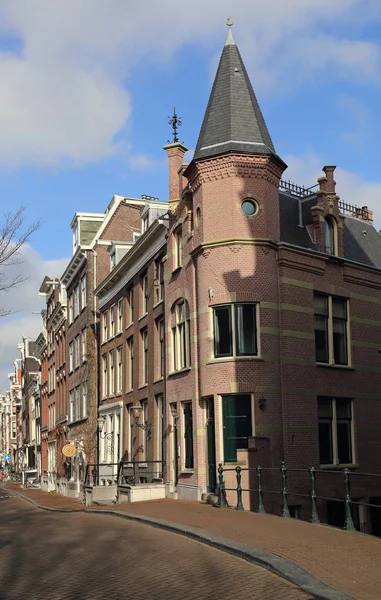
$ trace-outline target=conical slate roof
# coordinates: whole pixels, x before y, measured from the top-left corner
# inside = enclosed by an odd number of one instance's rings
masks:
[[[276,154],[275,149],[251,84],[240,54],[233,37],[230,29],[221,57],[193,158],[196,160],[232,152],[254,154]]]

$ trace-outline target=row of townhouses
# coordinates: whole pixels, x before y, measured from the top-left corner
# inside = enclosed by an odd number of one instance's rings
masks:
[[[236,467],[242,467],[242,488],[251,489],[257,466],[277,475],[282,462],[291,469],[288,480],[294,492],[288,506],[292,515],[306,518],[310,482],[303,471],[313,466],[320,475],[317,485],[323,508],[327,522],[338,525],[344,518],[344,505],[334,501],[346,498],[340,474],[347,468],[351,474],[352,516],[357,529],[381,534],[381,510],[372,510],[381,503],[381,478],[358,475],[362,473],[381,474],[381,237],[372,224],[372,211],[347,204],[336,195],[335,166],[326,166],[316,185],[306,188],[284,181],[285,162],[277,155],[232,32],[228,33],[191,163],[182,162],[187,148],[177,140],[175,114],[173,142],[163,146],[168,158],[169,188],[168,203],[146,195],[139,199],[114,195],[104,213],[76,213],[72,221],[73,255],[61,278],[45,277],[38,292],[46,299],[41,333],[35,341],[23,340],[7,394],[1,400],[3,453],[11,454],[9,466],[41,481],[42,488],[73,496],[87,494],[87,501],[128,501],[169,496],[194,501],[221,488],[221,466],[225,471],[226,502],[234,503]],[[243,491],[244,508],[253,508],[252,493]],[[277,512],[279,496],[268,498],[268,509]],[[275,475],[269,485],[278,486]]]

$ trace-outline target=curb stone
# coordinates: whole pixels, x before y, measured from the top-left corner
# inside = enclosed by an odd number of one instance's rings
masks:
[[[115,510],[97,510],[89,508],[72,509],[68,508],[54,508],[41,505],[31,498],[15,490],[6,490],[11,496],[19,496],[41,510],[64,513],[82,513],[113,516],[151,526],[178,534],[233,555],[265,569],[292,583],[311,595],[317,600],[355,600],[354,598],[326,584],[292,561],[266,551],[213,534],[202,529],[183,525],[179,523],[138,515],[134,515]]]

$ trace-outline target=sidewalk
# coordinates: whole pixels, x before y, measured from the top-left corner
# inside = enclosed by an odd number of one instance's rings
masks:
[[[228,509],[219,509],[205,504],[167,499],[160,501],[154,501],[131,504],[112,505],[107,507],[92,507],[99,511],[116,511],[133,516],[140,516],[190,527],[254,548],[265,551],[293,562],[333,588],[341,591],[358,600],[376,600],[381,598],[381,539],[356,533],[351,533],[321,525],[315,525],[301,521]],[[42,506],[61,509],[83,510],[84,506],[79,501],[36,490],[21,490],[19,485],[7,484],[7,489],[18,491]]]

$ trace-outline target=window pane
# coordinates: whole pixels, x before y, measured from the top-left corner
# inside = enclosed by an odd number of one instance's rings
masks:
[[[334,226],[332,221],[330,218],[326,218],[324,222],[324,234],[325,252],[329,254],[335,254]]]
[[[314,302],[315,314],[324,315],[328,316],[328,297],[323,295],[318,294],[314,294]]]
[[[336,399],[336,415],[337,419],[350,419],[351,417],[351,400]]]
[[[333,318],[333,340],[334,360],[335,364],[348,364],[347,349],[346,322],[347,321],[337,319]]]
[[[235,309],[236,319],[236,355],[257,355],[256,324],[256,306],[251,304],[243,304],[241,305],[236,305]]]
[[[328,337],[328,318],[324,316],[319,316],[315,314],[315,345],[316,361],[318,362],[329,363]]]
[[[347,318],[346,311],[347,305],[347,301],[342,299],[336,298],[332,298],[332,313],[333,317],[337,317],[345,319]]]
[[[332,425],[331,421],[325,420],[319,420],[319,452],[320,464],[333,464],[332,441]]]
[[[232,356],[232,340],[231,317],[231,306],[225,306],[214,309],[214,353],[216,357],[223,356]]]
[[[351,438],[351,432],[350,421],[337,421],[337,435],[338,455],[338,459],[340,464],[348,464],[352,463]]]
[[[324,399],[322,398],[318,400],[318,414],[319,418],[331,418],[332,416],[332,400],[330,399]]]

